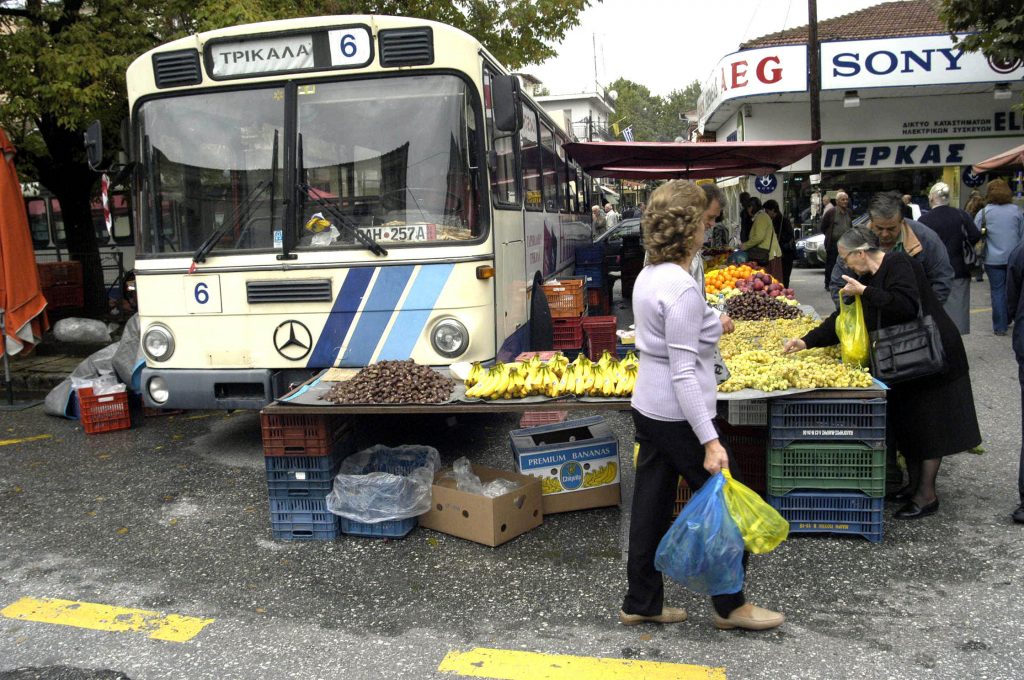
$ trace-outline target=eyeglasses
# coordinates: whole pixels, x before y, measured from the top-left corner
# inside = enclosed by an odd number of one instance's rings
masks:
[[[867,249],[855,249],[847,252],[846,255],[839,255],[838,260],[845,266],[847,266],[847,261],[850,256],[856,253],[863,253]]]

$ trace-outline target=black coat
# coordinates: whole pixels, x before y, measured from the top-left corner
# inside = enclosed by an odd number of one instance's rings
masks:
[[[936,298],[921,265],[904,252],[890,252],[885,255],[876,274],[858,277],[867,286],[861,297],[867,331],[910,321],[916,317],[920,306],[924,315],[931,315],[939,330],[946,358],[946,370],[942,373],[912,380],[891,386],[887,396],[889,403],[887,414],[894,443],[909,460],[941,457],[977,446],[981,440],[969,377],[969,365],[959,331]],[[838,310],[802,338],[809,348],[839,344],[835,326]]]
[[[965,211],[948,206],[937,206],[921,216],[919,222],[929,227],[938,234],[946,248],[949,259],[954,272],[954,278],[969,278],[971,273],[963,258],[963,251],[966,232],[966,241],[972,246],[980,240],[981,234],[970,215]]]

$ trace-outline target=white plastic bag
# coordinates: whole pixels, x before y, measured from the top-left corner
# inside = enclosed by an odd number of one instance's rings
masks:
[[[468,457],[461,457],[454,462],[452,471],[447,472],[443,477],[455,479],[458,490],[488,497],[493,498],[506,494],[520,487],[519,482],[498,478],[484,485],[478,476],[473,472]]]
[[[423,446],[409,446],[389,447],[378,445],[347,457],[334,480],[332,492],[327,496],[327,509],[334,514],[362,523],[374,523],[411,518],[426,513],[431,507],[431,490],[435,473],[440,468],[440,456],[435,448]]]
[[[110,343],[112,339],[109,330],[104,322],[97,320],[74,317],[69,317],[56,322],[54,329],[54,335],[58,341],[73,343]]]

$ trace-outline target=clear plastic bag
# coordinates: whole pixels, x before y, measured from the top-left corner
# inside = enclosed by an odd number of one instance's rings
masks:
[[[433,478],[440,465],[439,452],[431,447],[410,445],[395,447],[377,445],[348,457],[343,461],[327,500],[328,511],[357,522],[370,523],[406,519],[423,514],[430,509]]]
[[[761,498],[758,494],[734,479],[727,469],[722,471],[726,481],[723,491],[726,506],[742,537],[747,551],[756,554],[769,553],[788,537],[789,523],[772,507]]]
[[[709,479],[690,500],[660,542],[655,555],[655,568],[692,591],[709,595],[731,594],[742,590],[744,578],[742,562],[744,551],[743,539],[725,504],[723,489],[726,480],[720,472]]]
[[[443,475],[443,479],[455,479],[458,490],[493,498],[500,496],[515,490],[521,486],[518,482],[499,478],[483,484],[478,476],[473,472],[468,457],[461,457],[454,462],[453,469]]]

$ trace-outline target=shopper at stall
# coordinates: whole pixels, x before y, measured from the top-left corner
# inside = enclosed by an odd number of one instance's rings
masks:
[[[634,285],[633,300],[637,347],[643,357],[632,401],[634,423],[639,449],[631,517],[628,562],[628,589],[618,618],[627,626],[644,622],[675,623],[687,619],[684,609],[664,606],[662,575],[653,566],[657,545],[672,523],[671,515],[680,474],[695,492],[714,474],[732,465],[713,422],[717,397],[713,358],[722,329],[718,318],[705,303],[704,294],[687,270],[704,237],[705,193],[694,183],[676,180],[663,184],[652,195],[642,223],[650,264],[642,270]],[[713,624],[721,629],[740,628],[756,630],[776,627],[785,621],[783,615],[747,603],[742,592],[713,596]]]
[[[788,217],[784,216],[777,201],[770,199],[764,203],[764,210],[772,220],[774,229],[780,245],[782,262],[782,275],[780,279],[786,288],[790,287],[790,279],[794,264],[796,249],[796,241],[793,226]]]
[[[740,241],[746,241],[749,237],[750,231],[752,227],[752,214],[749,210],[751,198],[750,194],[746,192],[741,192],[739,196],[740,210]]]
[[[1008,183],[1000,178],[989,182],[986,194],[986,204],[975,217],[975,222],[986,239],[985,271],[990,283],[993,331],[995,335],[1006,336],[1010,319],[1007,304],[1006,282],[1008,255],[1024,238],[1024,219],[1019,208],[1012,203],[1012,193]]]
[[[905,252],[922,265],[936,298],[942,303],[949,297],[950,283],[953,277],[953,271],[943,242],[935,232],[921,223],[903,218],[901,197],[897,192],[874,193],[869,203],[869,228],[877,234],[883,251]],[[838,260],[831,271],[830,290],[834,301],[838,306],[838,291],[845,285],[844,276],[850,274],[849,269]]]
[[[597,204],[592,207],[592,220],[593,234],[595,238],[604,233],[607,229],[607,223],[604,211]]]
[[[1020,504],[1011,516],[1015,522],[1024,524],[1024,241],[1015,247],[1008,258],[1007,289],[1008,308],[1014,316],[1014,327],[1012,339],[1012,345],[1018,365],[1018,379],[1020,384],[1022,401],[1021,415],[1022,425],[1022,440],[1018,468],[1018,489]]]
[[[746,251],[748,259],[754,261],[763,266],[770,275],[781,281],[783,277],[782,264],[782,254],[780,242],[776,234],[772,219],[763,207],[757,198],[751,198],[749,205],[753,211],[753,221],[749,239],[741,244],[742,249]]]
[[[821,222],[821,231],[825,238],[826,259],[825,274],[825,288],[829,288],[831,273],[835,265],[837,257],[836,245],[842,234],[852,227],[852,216],[850,210],[850,200],[847,193],[841,191],[836,194],[835,205],[824,212]]]
[[[973,253],[973,246],[981,237],[980,232],[967,212],[949,206],[949,186],[943,182],[938,182],[930,189],[929,198],[931,209],[920,218],[920,222],[933,230],[940,238],[945,246],[953,272],[949,296],[944,303],[944,308],[956,325],[962,335],[970,333],[970,292],[971,270],[964,258],[965,247]]]
[[[919,262],[904,252],[883,249],[878,235],[870,229],[854,228],[841,237],[838,244],[840,261],[845,263],[852,275],[844,275],[843,294],[861,296],[865,323],[869,332],[911,320],[921,313],[932,317],[938,327],[945,355],[945,368],[941,373],[909,380],[891,386],[887,394],[887,436],[889,450],[899,450],[907,462],[910,481],[897,495],[908,502],[893,516],[899,519],[915,519],[935,513],[939,506],[935,484],[942,457],[973,448],[981,442],[965,350],[959,332],[939,302]],[[838,310],[802,338],[786,341],[785,352],[838,344],[835,330]],[[897,197],[896,211],[901,211]]]

